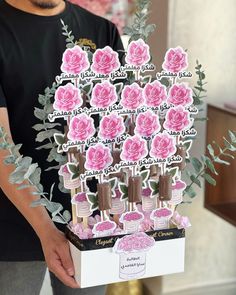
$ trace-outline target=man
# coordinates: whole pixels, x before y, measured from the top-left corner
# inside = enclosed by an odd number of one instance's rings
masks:
[[[62,0],[0,0],[0,126],[4,127],[15,144],[24,143],[20,153],[33,157],[34,162],[38,162],[43,171],[47,166],[47,151],[36,151],[35,137],[36,133],[31,127],[38,122],[33,115],[34,108],[37,104],[38,94],[43,93],[44,89],[53,83],[56,75],[60,74],[62,55],[66,47],[65,38],[62,34],[60,18],[73,33],[78,44],[90,46],[92,50],[110,45],[115,51],[123,48],[117,30],[114,25],[102,18],[96,16],[79,7]],[[46,269],[44,258],[50,271],[50,275],[54,294],[104,294],[106,287],[100,287],[81,290],[70,289],[79,287],[73,278],[74,270],[67,241],[63,233],[54,225],[44,207],[30,208],[30,204],[36,198],[31,193],[30,189],[17,190],[16,186],[9,184],[8,178],[14,167],[3,165],[3,159],[6,153],[0,151],[0,224],[1,232],[0,255],[0,294],[5,295],[28,295],[39,294]],[[42,180],[45,190],[49,191],[50,185],[57,180],[58,176],[56,172],[43,172]],[[70,198],[55,190],[53,199],[63,204],[65,208],[70,208]]]

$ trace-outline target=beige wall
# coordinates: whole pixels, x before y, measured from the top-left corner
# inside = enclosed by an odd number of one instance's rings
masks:
[[[178,45],[188,49],[190,65],[190,69],[194,70],[195,62],[198,57],[206,70],[208,83],[207,87],[208,91],[208,101],[219,102],[223,102],[226,100],[236,100],[236,85],[235,81],[236,73],[236,0],[169,0],[169,26],[168,43],[170,47],[174,47]],[[190,217],[192,225],[191,229],[187,231],[186,248],[186,271],[182,274],[166,276],[163,279],[163,284],[164,292],[191,287],[218,283],[236,280],[236,228],[216,216],[203,208],[203,191],[199,189],[198,196],[191,206],[182,207],[181,211]],[[204,152],[205,125],[202,124],[198,126],[198,142],[194,145],[193,154],[198,155]]]

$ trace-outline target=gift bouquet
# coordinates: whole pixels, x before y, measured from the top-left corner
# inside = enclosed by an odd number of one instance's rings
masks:
[[[35,108],[35,116],[43,122],[33,127],[39,132],[36,140],[44,144],[41,148],[49,149],[49,159],[58,162],[57,168],[61,182],[59,186],[63,192],[70,192],[72,219],[69,210],[64,210],[62,205],[53,201],[52,190],[49,199],[40,183],[41,169],[28,158],[19,157],[18,151],[21,147],[8,144],[6,135],[2,128],[0,133],[1,141],[0,148],[9,150],[10,154],[5,160],[6,164],[15,164],[16,168],[10,177],[10,181],[19,185],[20,190],[33,184],[39,197],[31,206],[45,206],[52,215],[53,221],[67,224],[66,234],[70,244],[76,272],[76,279],[82,287],[86,287],[137,278],[157,276],[184,270],[184,251],[185,229],[191,225],[188,217],[179,215],[176,208],[186,201],[185,196],[194,197],[193,183],[201,187],[201,178],[214,185],[216,180],[208,173],[218,174],[213,163],[228,164],[221,156],[233,156],[227,152],[236,150],[236,139],[235,132],[229,131],[229,140],[225,139],[225,147],[219,147],[218,155],[211,144],[208,145],[210,156],[203,156],[199,159],[190,157],[190,150],[197,133],[194,120],[204,120],[198,116],[203,102],[204,83],[205,75],[201,65],[197,62],[196,71],[198,78],[197,86],[192,89],[189,85],[193,75],[188,69],[188,53],[181,47],[171,48],[166,52],[161,71],[156,73],[155,67],[151,62],[150,48],[146,42],[146,35],[134,33],[131,37],[129,45],[121,62],[117,52],[108,46],[96,50],[93,54],[73,43],[73,38],[66,25],[62,22],[63,34],[67,37],[68,45],[62,57],[61,74],[55,78],[52,88],[45,88],[45,95],[40,95],[38,99],[43,109]],[[94,265],[103,265],[102,271],[98,273]],[[64,134],[56,129],[57,125],[63,125]],[[96,192],[90,190],[91,180],[96,187]],[[187,164],[193,166],[194,173],[188,168]],[[28,184],[23,183],[28,179]]]

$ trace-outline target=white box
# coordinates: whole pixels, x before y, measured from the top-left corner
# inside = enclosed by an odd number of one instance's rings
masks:
[[[176,273],[183,272],[184,270],[185,244],[185,231],[176,229],[168,229],[149,232],[147,234],[155,238],[155,244],[148,252],[133,253],[127,257],[123,254],[118,254],[113,251],[113,246],[118,238],[124,237],[122,236],[117,236],[98,238],[87,240],[81,240],[67,229],[67,236],[70,242],[70,247],[75,269],[75,278],[81,287],[82,288],[108,284],[118,282],[122,282],[135,279],[140,279],[159,276]],[[127,274],[125,267],[129,267],[128,272],[132,269],[131,274]]]

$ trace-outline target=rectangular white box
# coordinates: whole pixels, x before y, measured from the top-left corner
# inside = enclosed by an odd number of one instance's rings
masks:
[[[120,254],[113,252],[113,245],[119,236],[91,239],[89,244],[84,246],[85,240],[81,240],[72,233],[68,234],[67,235],[70,241],[70,247],[75,269],[75,278],[81,287],[82,288],[108,284],[118,282],[123,282],[129,280],[160,276],[168,274],[178,273],[184,271],[185,243],[185,230],[171,229],[167,230],[152,231],[149,235],[155,237],[155,245],[147,252],[142,255],[143,252],[139,253],[134,253],[128,258],[129,268],[135,265],[136,273],[129,274],[123,273],[122,266],[124,269],[124,258],[120,261]],[[87,248],[90,247],[94,250],[80,250],[83,248]],[[134,263],[131,261],[139,261],[138,263]],[[78,242],[77,247],[74,245]],[[111,243],[112,247],[108,247]],[[108,248],[100,248],[103,246]],[[93,249],[97,247],[99,249]]]

